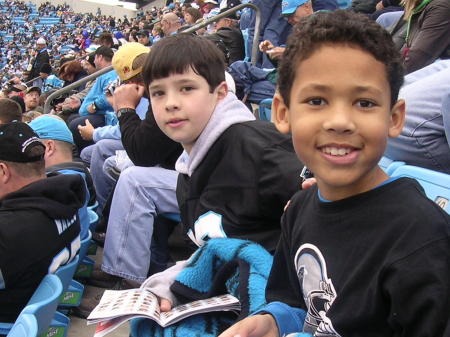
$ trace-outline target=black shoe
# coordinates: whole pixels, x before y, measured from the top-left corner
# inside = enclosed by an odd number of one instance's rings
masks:
[[[78,317],[86,319],[89,315],[99,303],[102,297],[103,293],[102,293],[92,297],[84,297],[81,302],[79,306],[72,309],[71,312],[74,315]]]
[[[88,280],[88,282],[90,285],[102,288],[110,289],[114,287],[116,283],[122,279],[122,278],[105,272],[100,269],[94,269],[91,276]]]
[[[93,232],[92,234],[92,238],[99,246],[103,247],[104,245],[106,234],[107,233],[101,232]]]
[[[116,283],[112,289],[115,290],[120,290],[135,289],[140,287],[141,285],[141,283],[131,280],[123,278]]]

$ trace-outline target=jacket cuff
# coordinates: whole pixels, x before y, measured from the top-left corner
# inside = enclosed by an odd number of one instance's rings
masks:
[[[302,309],[290,307],[290,306],[284,303],[280,302],[271,302],[262,309],[254,313],[259,314],[266,313],[270,314],[274,317],[279,331],[279,335],[282,336],[289,334],[289,333],[300,332],[303,330],[304,321],[306,316],[306,312]]]

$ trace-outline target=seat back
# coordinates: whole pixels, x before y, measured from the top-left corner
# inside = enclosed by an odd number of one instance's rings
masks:
[[[77,266],[79,261],[79,255],[77,255],[73,260],[65,265],[61,266],[56,270],[55,274],[61,281],[63,288],[63,292],[67,291],[68,288],[72,280]]]
[[[92,236],[92,235],[91,231],[88,231],[88,233],[87,237],[83,238],[81,241],[80,249],[78,254],[79,256],[79,262],[81,263],[86,255],[91,242]]]
[[[31,314],[21,314],[18,318],[11,329],[7,336],[8,337],[38,337],[38,324],[37,320],[35,316]]]
[[[408,177],[416,179],[422,186],[428,198],[432,200],[448,213],[450,214],[450,207],[449,203],[450,197],[450,175],[444,173],[431,170],[424,168],[408,165],[401,165],[390,175],[393,177]]]
[[[263,100],[259,103],[259,105],[258,112],[260,120],[271,121],[271,107],[273,99],[272,98],[268,98]]]
[[[54,316],[61,295],[63,291],[63,286],[60,279],[55,275],[47,274],[41,282],[29,301],[26,307],[22,311],[12,328],[8,336],[14,331],[15,335],[10,336],[39,336],[46,332]],[[24,331],[30,331],[31,333],[22,335],[18,334]],[[30,316],[34,317],[34,321],[31,317]],[[36,334],[33,333],[36,329]],[[25,315],[27,317],[20,317]]]

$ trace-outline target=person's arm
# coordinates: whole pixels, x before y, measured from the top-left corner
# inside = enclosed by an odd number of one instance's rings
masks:
[[[441,108],[443,119],[444,129],[448,145],[449,145],[450,148],[450,93],[448,93],[446,97],[443,99]]]
[[[450,2],[443,3],[443,2],[438,5],[432,6],[423,10],[426,11],[422,25],[417,33],[411,37],[412,40],[409,46],[409,51],[404,60],[406,73],[410,73],[434,62],[450,45]],[[429,6],[434,4],[430,3]]]
[[[123,145],[129,157],[135,165],[147,167],[158,165],[163,167],[172,169],[176,159],[182,153],[182,148],[180,144],[175,142],[170,139],[159,129],[154,118],[150,104],[144,121],[140,119],[135,110],[144,92],[144,87],[133,84],[121,86],[114,91],[114,107],[116,112],[124,108],[133,109],[119,116],[119,122]]]

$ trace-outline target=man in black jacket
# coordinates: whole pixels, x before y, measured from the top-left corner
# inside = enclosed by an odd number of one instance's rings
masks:
[[[29,126],[19,121],[0,125],[0,321],[13,322],[26,304],[44,276],[55,271],[59,266],[73,260],[80,246],[80,229],[77,211],[82,204],[85,191],[80,176],[62,175],[46,178],[44,167],[44,158],[45,148]]]
[[[35,78],[39,77],[39,72],[43,64],[49,64],[50,60],[49,55],[46,48],[46,42],[44,38],[41,37],[37,40],[36,45],[36,49],[37,49],[35,58],[32,64],[29,65],[30,69],[29,68],[30,73],[27,79],[27,81],[29,81]]]
[[[228,64],[231,64],[236,61],[245,59],[245,52],[244,41],[242,33],[238,28],[238,21],[235,13],[234,13],[218,20],[215,25],[216,33],[212,34],[213,36],[215,35],[221,39],[224,43],[228,50],[229,54],[229,59]],[[226,9],[220,11],[222,12],[226,10]]]

